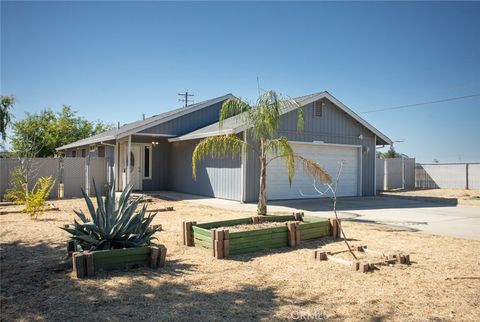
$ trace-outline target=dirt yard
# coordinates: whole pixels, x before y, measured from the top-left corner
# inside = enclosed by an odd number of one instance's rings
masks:
[[[424,233],[400,231],[371,225],[345,222],[344,227],[352,242],[367,244],[369,248],[383,250],[401,250],[411,254],[412,266],[383,267],[373,273],[361,274],[335,263],[312,261],[312,250],[326,244],[333,250],[345,247],[342,241],[333,242],[328,238],[312,241],[295,249],[285,248],[232,257],[224,260],[215,260],[206,250],[182,246],[181,225],[182,220],[202,222],[251,216],[253,213],[231,212],[190,203],[155,200],[149,207],[173,206],[175,211],[158,213],[154,223],[163,225],[164,231],[157,234],[159,241],[168,247],[167,265],[157,272],[148,268],[99,274],[95,278],[79,280],[71,277],[71,266],[65,255],[66,233],[58,228],[74,219],[72,207],[85,208],[82,199],[54,202],[62,210],[48,213],[35,222],[24,214],[0,215],[1,257],[1,321],[83,321],[87,319],[98,321],[181,321],[185,320],[200,321],[318,320],[375,321],[477,321],[480,314],[480,242],[430,235]]]
[[[414,190],[398,191],[383,192],[382,194],[395,196],[417,198],[424,199],[435,202],[436,201],[443,202],[456,201],[457,204],[466,205],[480,206],[480,190],[449,189],[418,189]]]

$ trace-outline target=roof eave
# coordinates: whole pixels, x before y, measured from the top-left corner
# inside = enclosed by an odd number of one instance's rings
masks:
[[[58,148],[56,148],[56,151],[60,151],[68,149],[92,144],[97,143],[104,141],[107,141],[116,139],[116,136],[112,135],[108,136],[107,136],[89,140],[87,140],[83,142],[76,143],[76,142],[62,146]]]

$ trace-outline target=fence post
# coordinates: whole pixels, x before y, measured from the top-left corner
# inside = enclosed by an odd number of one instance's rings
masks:
[[[469,163],[466,163],[466,190],[470,189],[469,188]]]
[[[90,195],[90,183],[89,172],[90,158],[88,155],[85,159],[85,191],[87,195]]]
[[[384,180],[383,189],[384,191],[388,190],[388,164],[387,160],[389,159],[384,159]]]

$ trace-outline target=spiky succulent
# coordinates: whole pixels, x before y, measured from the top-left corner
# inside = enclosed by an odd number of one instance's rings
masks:
[[[61,228],[71,234],[73,239],[77,241],[77,246],[82,250],[102,250],[122,248],[138,247],[148,245],[154,239],[153,234],[160,229],[158,226],[150,226],[153,219],[156,214],[146,215],[146,206],[144,205],[139,212],[135,212],[140,201],[141,197],[131,200],[130,196],[133,189],[131,185],[125,188],[121,194],[117,206],[115,200],[115,184],[109,185],[104,201],[94,182],[93,184],[97,202],[96,210],[90,198],[82,188],[82,192],[90,214],[90,219],[80,210],[74,210],[80,221],[74,220],[73,224]]]

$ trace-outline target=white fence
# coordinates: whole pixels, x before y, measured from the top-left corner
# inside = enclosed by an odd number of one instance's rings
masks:
[[[376,189],[382,191],[397,189],[411,189],[415,187],[415,158],[390,158],[388,159],[376,159]]]
[[[57,181],[50,195],[51,199],[59,196],[60,192],[60,184],[63,184],[64,193],[64,197],[81,197],[81,189],[84,189],[88,194],[93,194],[93,178],[97,186],[103,193],[107,182],[108,163],[106,158],[87,157],[85,158],[37,158],[29,160],[29,166],[31,167],[33,176],[28,180],[29,189],[32,189],[38,177],[45,176],[50,176]],[[4,158],[0,158],[0,199],[2,199],[8,188],[10,183],[11,172],[17,167],[21,166],[21,161],[17,159]]]
[[[415,170],[415,186],[418,188],[440,188],[463,189],[480,189],[480,163],[452,163],[450,164],[417,164]]]

